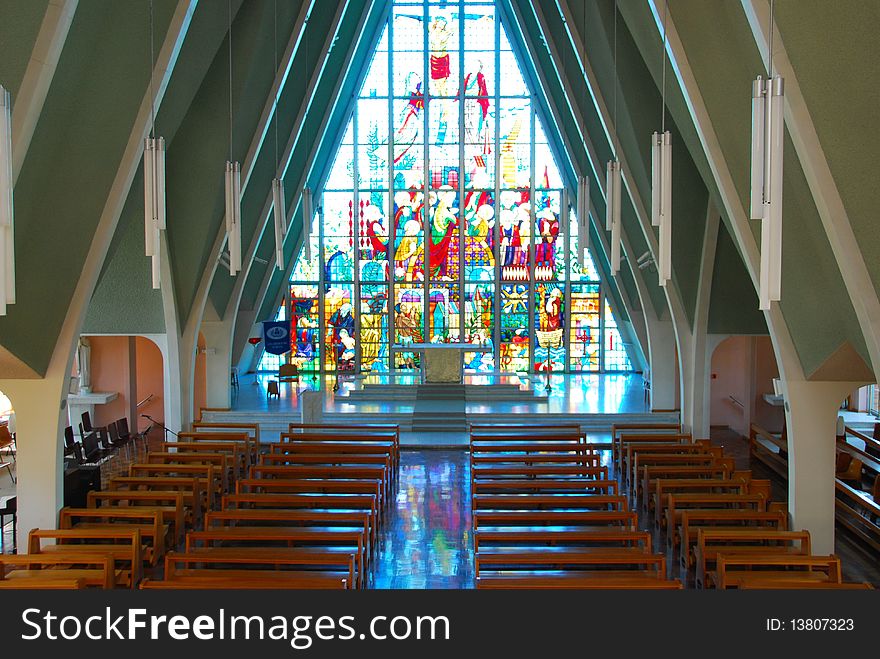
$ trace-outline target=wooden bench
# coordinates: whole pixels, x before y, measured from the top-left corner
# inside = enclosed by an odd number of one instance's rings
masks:
[[[563,434],[568,435],[574,435],[583,437],[584,434],[579,424],[540,425],[526,425],[522,424],[518,425],[504,424],[469,424],[469,434],[473,436],[476,435],[500,435],[504,434],[525,435]]]
[[[315,527],[303,528],[270,526],[262,527],[248,526],[242,527],[224,526],[189,532],[186,541],[185,550],[188,554],[201,546],[273,546],[279,544],[288,547],[312,547],[323,548],[329,551],[345,550],[355,554],[359,573],[363,575],[363,568],[368,562],[367,546],[368,539],[362,530],[352,530],[330,527]]]
[[[47,590],[77,590],[86,588],[87,584],[86,580],[81,578],[53,578],[30,578],[26,580],[21,579],[5,580],[0,580],[0,589],[8,589]]]
[[[633,441],[652,442],[691,441],[692,437],[689,433],[681,433],[681,427],[676,424],[612,424],[612,457],[614,465],[619,467],[623,458],[622,450],[623,444]]]
[[[765,583],[769,580],[780,584],[786,582],[804,585],[808,584],[825,583],[840,584],[842,581],[840,560],[836,555],[822,556],[805,556],[770,554],[726,554],[718,553],[716,560],[716,570],[708,575],[718,589],[736,588],[751,582]]]
[[[578,527],[601,526],[615,526],[631,530],[636,530],[638,522],[637,513],[629,511],[554,511],[477,511],[473,513],[474,527],[475,531],[487,526],[500,527],[529,526],[534,527],[549,526],[574,526]]]
[[[673,456],[684,455],[702,455],[709,454],[719,458],[724,456],[721,447],[712,447],[706,442],[684,443],[630,443],[626,445],[624,457],[620,472],[626,483],[632,483],[637,477],[639,469],[638,464],[645,465],[655,463],[643,459],[638,461],[638,456],[645,454],[658,457],[665,455]],[[669,464],[672,462],[660,460],[657,464]]]
[[[733,459],[723,459],[716,464],[708,466],[644,466],[638,481],[641,485],[638,496],[633,492],[634,501],[640,501],[643,509],[647,506],[654,493],[654,483],[661,479],[675,479],[679,478],[686,479],[730,479],[733,472]]]
[[[163,515],[161,511],[138,507],[126,508],[115,506],[100,508],[82,508],[64,507],[59,512],[59,528],[83,530],[88,529],[107,529],[117,531],[138,530],[143,546],[142,556],[149,565],[155,566],[165,552],[165,539],[170,529],[163,522]]]
[[[472,510],[477,511],[502,510],[551,510],[555,509],[578,510],[616,510],[625,511],[629,510],[628,499],[624,495],[560,494],[477,494],[472,498]]]
[[[163,522],[169,526],[169,531],[175,544],[183,540],[186,528],[185,520],[184,497],[182,493],[175,491],[90,491],[87,496],[87,507],[94,509],[111,507],[118,508],[143,508],[161,512]]]
[[[197,421],[192,424],[193,432],[202,433],[200,432],[215,433],[219,431],[234,432],[245,432],[250,435],[253,439],[255,446],[259,447],[261,443],[260,432],[260,427],[258,423],[211,422]]]
[[[519,589],[572,589],[583,590],[587,589],[656,590],[682,590],[684,585],[677,579],[668,580],[664,578],[638,574],[608,574],[599,571],[588,574],[576,573],[547,574],[539,576],[523,575],[492,575],[482,576],[476,579],[476,589],[521,590]]]
[[[634,456],[633,463],[634,474],[632,480],[632,489],[636,500],[643,500],[650,501],[651,496],[642,497],[642,490],[647,484],[636,474],[642,474],[646,468],[696,467],[705,468],[723,466],[728,467],[730,474],[734,469],[734,458],[725,458],[709,453],[667,454],[638,453]]]
[[[143,577],[143,562],[142,553],[144,549],[138,529],[123,530],[107,529],[58,529],[54,530],[32,529],[28,537],[28,554],[34,555],[39,554],[85,553],[110,556],[114,561],[114,570],[120,580],[115,584],[125,587],[135,588]],[[116,570],[115,562],[127,565],[127,570]],[[56,544],[42,544],[47,540]]]
[[[746,527],[756,527],[777,530],[787,530],[788,516],[784,511],[769,511],[765,512],[744,510],[683,510],[681,514],[677,534],[674,529],[667,529],[667,547],[673,549],[678,545],[683,567],[690,567],[693,563],[692,545],[696,540],[697,534],[700,528],[716,528],[720,530],[731,530]]]
[[[245,454],[248,461],[248,466],[255,462],[260,451],[260,443],[248,432],[216,432],[203,431],[199,432],[182,432],[178,433],[178,442],[195,443],[201,442],[216,443],[224,442],[239,444],[243,444],[246,448]]]
[[[804,589],[827,590],[873,590],[874,586],[867,582],[851,582],[837,583],[804,581],[804,582],[780,580],[756,578],[740,584],[736,587],[740,590],[793,590]]]
[[[216,473],[214,466],[210,464],[168,464],[134,463],[129,466],[129,476],[135,478],[169,477],[184,478],[198,478],[202,482],[211,484],[208,493],[207,507],[213,507],[216,497],[223,493],[221,490],[222,480]]]
[[[245,475],[251,463],[249,456],[249,447],[243,442],[231,442],[201,441],[187,442],[180,441],[176,442],[165,442],[160,446],[161,452],[170,453],[203,454],[224,454],[228,456],[227,464],[230,471],[229,478],[233,479]]]
[[[527,493],[542,494],[565,493],[601,494],[617,494],[619,490],[619,484],[616,480],[606,479],[587,480],[583,479],[533,479],[521,480],[503,479],[501,480],[478,480],[474,482],[472,487],[474,495],[494,493]]]
[[[727,509],[765,511],[768,503],[763,494],[700,493],[673,493],[667,495],[665,504],[655,517],[655,527],[658,531],[669,530],[673,532],[679,525],[681,514],[685,509],[700,509],[704,510],[717,509]]]
[[[836,519],[842,526],[876,551],[880,552],[880,526],[877,522],[880,518],[880,506],[869,493],[858,490],[839,480],[835,481],[835,501]]]
[[[783,531],[756,529],[721,530],[706,528],[700,528],[697,534],[697,539],[693,549],[696,568],[695,583],[698,588],[704,588],[714,585],[707,581],[707,575],[715,569],[715,562],[719,554],[751,554],[755,553],[766,554],[777,553],[785,555],[811,555],[810,534],[806,531]]]
[[[0,555],[0,582],[12,582],[20,588],[47,587],[47,582],[63,580],[65,587],[70,587],[73,580],[81,580],[83,586],[107,589],[113,589],[117,582],[125,580],[121,570],[117,571],[115,567],[115,560],[111,555],[92,552],[85,552],[65,551],[67,552],[8,555]]]
[[[539,550],[525,549],[516,547],[494,548],[475,553],[475,573],[478,578],[488,571],[496,572],[501,571],[508,572],[522,570],[532,574],[547,570],[558,570],[589,574],[593,569],[608,570],[613,566],[619,570],[653,576],[657,578],[666,578],[666,555],[646,552],[640,548],[590,548],[568,547],[544,548]]]
[[[471,465],[484,471],[490,471],[492,467],[510,465],[515,466],[522,465],[526,466],[537,465],[572,465],[584,467],[601,467],[601,456],[590,453],[555,453],[547,452],[523,454],[518,454],[507,452],[502,452],[497,454],[472,453],[470,457]]]
[[[213,467],[213,473],[218,482],[219,493],[229,492],[229,476],[230,468],[227,455],[220,453],[183,453],[157,452],[147,453],[146,459],[148,463],[152,464],[194,466],[209,465]]]
[[[250,478],[264,478],[329,480],[334,479],[357,480],[369,480],[380,481],[382,484],[381,501],[383,505],[386,500],[387,494],[387,484],[386,471],[385,467],[365,466],[325,466],[299,465],[253,465],[251,469]]]
[[[193,525],[199,525],[209,504],[209,487],[207,479],[195,477],[163,477],[159,476],[149,477],[140,477],[122,476],[109,479],[107,490],[113,491],[168,491],[179,492],[184,495],[184,505],[192,507],[195,519]]]
[[[169,552],[165,559],[165,581],[171,583],[179,581],[197,583],[201,580],[225,579],[231,584],[240,579],[246,579],[252,582],[262,581],[287,583],[289,587],[321,587],[317,586],[300,586],[302,582],[312,580],[318,583],[327,583],[329,587],[336,587],[337,580],[344,579],[350,588],[354,583],[355,555],[329,552],[305,552],[294,549],[280,548],[269,551],[256,551],[246,548],[203,548],[189,553]],[[235,565],[235,568],[209,568],[204,565]],[[277,569],[283,565],[289,569]]]
[[[665,509],[666,495],[674,493],[719,493],[742,494],[749,493],[749,481],[743,477],[735,476],[734,478],[726,479],[656,479],[653,484],[654,493],[648,500],[650,505],[641,509],[646,513],[653,512],[657,515],[665,516]]]
[[[552,530],[520,529],[490,530],[482,530],[474,532],[474,548],[478,553],[481,549],[513,546],[537,548],[542,547],[576,546],[581,547],[606,547],[610,546],[625,547],[638,547],[645,551],[650,551],[652,547],[652,535],[646,531],[621,530],[615,527],[595,527],[586,529]]]
[[[259,464],[269,466],[275,465],[322,466],[334,467],[338,466],[359,467],[381,467],[383,471],[383,478],[386,482],[386,487],[390,487],[393,461],[389,455],[381,454],[338,454],[334,453],[316,454],[292,453],[280,453],[262,454]]]
[[[372,495],[354,494],[318,494],[310,493],[306,494],[286,493],[251,493],[243,494],[227,495],[223,497],[223,510],[230,510],[268,508],[294,510],[298,509],[315,510],[359,510],[368,512],[370,516],[370,526],[375,529],[378,525],[379,517],[376,497]]]
[[[329,437],[334,437],[339,441],[370,441],[388,436],[393,443],[395,464],[399,464],[400,450],[399,424],[331,424],[327,423],[323,424],[290,423],[288,427],[288,433],[282,433],[281,442],[291,435],[313,435],[318,434],[327,435],[327,441],[334,441]]]

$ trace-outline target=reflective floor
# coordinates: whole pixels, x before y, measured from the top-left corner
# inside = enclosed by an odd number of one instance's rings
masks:
[[[464,450],[402,450],[397,494],[383,530],[373,576],[373,587],[387,589],[441,589],[472,588],[474,580],[472,522],[469,488],[469,464]]]

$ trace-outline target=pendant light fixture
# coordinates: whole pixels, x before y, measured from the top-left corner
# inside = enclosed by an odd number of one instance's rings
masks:
[[[306,187],[303,191],[303,201],[302,205],[303,215],[303,251],[305,260],[311,260],[311,251],[310,238],[312,222],[314,213],[312,199],[312,193],[310,188]]]
[[[144,177],[145,225],[145,253],[151,260],[151,277],[153,289],[160,289],[160,279],[161,231],[166,230],[165,167],[165,141],[163,137],[155,137],[155,101],[153,80],[154,58],[154,21],[153,0],[150,0],[150,97],[151,125],[150,134],[145,138],[143,162]]]
[[[0,316],[7,314],[7,305],[15,303],[14,233],[13,177],[12,154],[12,106],[10,93],[0,84]]]
[[[617,69],[617,26],[618,2],[615,0],[614,7],[614,75],[613,79],[614,89],[613,121],[614,133],[612,144],[614,151],[614,158],[608,161],[606,168],[606,230],[611,232],[610,259],[610,267],[612,274],[617,274],[620,268],[621,254],[621,172],[618,154],[620,150],[617,119],[617,88],[619,83]]]
[[[759,310],[769,310],[771,301],[781,301],[783,153],[784,143],[784,81],[781,75],[773,75],[774,1],[770,2],[769,46],[766,81],[759,74],[752,85],[751,190],[750,201],[750,217],[761,221],[761,252],[759,286]]]
[[[283,181],[281,177],[278,149],[278,108],[277,108],[279,89],[275,93],[273,104],[275,143],[276,177],[272,181],[272,192],[276,261],[276,267],[280,270],[284,270],[283,244],[287,229],[286,222],[286,205]],[[274,50],[275,72],[278,68],[277,0],[274,1]]]
[[[233,160],[233,125],[234,121],[233,102],[232,34],[232,9],[231,0],[228,0],[228,48],[229,70],[229,157],[225,167],[225,204],[227,243],[229,252],[229,266],[230,276],[235,276],[241,269],[241,202],[240,163]]]
[[[578,178],[577,205],[576,211],[578,223],[577,229],[578,249],[577,257],[581,264],[582,269],[586,267],[589,257],[589,223],[590,201],[589,178],[584,175]],[[586,71],[585,48],[586,22],[586,2],[583,2],[583,30],[581,34],[582,49],[581,54],[581,61]],[[587,108],[587,93],[586,78],[584,78],[584,108]]]
[[[666,56],[668,0],[665,1],[664,8],[662,54],[661,131],[652,133],[651,151],[652,165],[652,192],[651,223],[660,229],[659,234],[658,274],[660,286],[666,286],[671,278],[672,262],[671,246],[672,240],[672,148],[671,133],[665,127]]]

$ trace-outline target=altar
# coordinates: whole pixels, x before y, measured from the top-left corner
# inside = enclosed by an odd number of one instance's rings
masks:
[[[491,346],[481,344],[461,343],[412,343],[408,344],[396,344],[391,347],[392,352],[417,352],[421,354],[421,362],[422,381],[426,383],[459,383],[463,382],[464,360],[464,354],[468,352],[492,352]]]

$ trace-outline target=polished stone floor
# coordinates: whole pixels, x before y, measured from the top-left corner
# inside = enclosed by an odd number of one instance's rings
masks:
[[[474,580],[472,525],[469,486],[469,463],[464,450],[403,450],[396,496],[381,536],[378,558],[374,568],[372,587],[386,589],[447,589],[472,588]]]
[[[463,379],[466,384],[516,384],[535,395],[535,401],[493,401],[489,403],[468,403],[468,413],[480,413],[489,404],[493,413],[609,413],[648,412],[642,376],[637,373],[558,374],[551,376],[552,391],[545,392],[546,380],[545,375],[489,374],[469,374]],[[323,392],[323,412],[382,413],[412,413],[413,403],[408,401],[355,401],[347,397],[350,392],[367,384],[414,384],[418,382],[418,375],[342,375],[339,379],[339,391],[332,392],[335,378],[331,375],[317,376],[305,374],[298,383],[286,383],[279,385],[280,397],[269,399],[266,394],[266,386],[269,380],[277,379],[274,373],[263,372],[241,376],[238,387],[233,390],[232,410],[240,411],[277,412],[288,413],[300,410],[301,393],[308,390]]]

